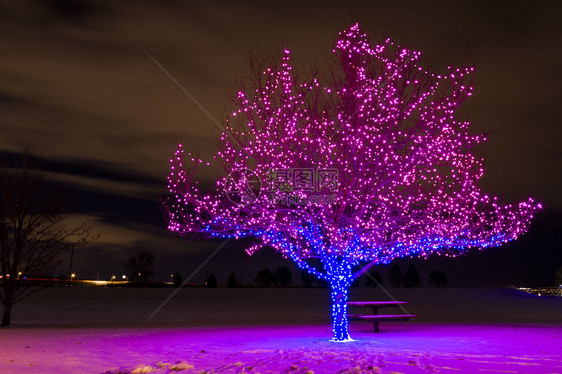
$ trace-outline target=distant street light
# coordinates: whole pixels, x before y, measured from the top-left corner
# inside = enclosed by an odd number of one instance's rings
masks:
[[[70,278],[68,278],[68,285],[70,288],[70,281],[74,278],[75,274],[72,271],[73,262],[74,250],[75,245],[73,243],[71,247],[71,252],[69,270],[69,274],[71,274]]]

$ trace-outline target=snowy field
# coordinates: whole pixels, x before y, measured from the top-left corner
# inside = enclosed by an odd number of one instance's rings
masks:
[[[419,316],[414,321],[396,323],[381,323],[381,333],[373,334],[369,323],[351,322],[351,333],[356,342],[333,344],[330,340],[328,289],[183,289],[148,322],[144,321],[173,290],[165,289],[51,288],[35,295],[15,307],[13,325],[0,331],[0,373],[191,373],[211,372],[294,373],[562,373],[562,298],[542,298],[507,289],[443,289],[389,290],[397,299],[408,301],[407,311]],[[386,296],[378,291],[366,289],[352,289],[351,300],[388,300]]]

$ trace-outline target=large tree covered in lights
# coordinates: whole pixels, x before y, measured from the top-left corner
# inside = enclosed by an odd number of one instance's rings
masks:
[[[285,50],[277,59],[251,60],[251,74],[243,80],[235,97],[237,109],[229,118],[219,140],[219,150],[212,160],[205,161],[187,151],[180,145],[171,161],[169,180],[170,198],[165,204],[171,230],[183,235],[213,238],[254,238],[247,251],[250,255],[263,247],[270,247],[296,262],[299,267],[328,282],[331,288],[333,341],[349,340],[346,303],[351,282],[373,266],[406,256],[457,255],[469,249],[494,247],[515,239],[527,229],[533,214],[541,207],[531,200],[508,206],[481,192],[477,184],[483,173],[483,160],[476,155],[477,146],[486,139],[469,131],[469,123],[458,119],[455,112],[472,91],[473,68],[450,68],[442,74],[435,74],[419,66],[420,53],[400,47],[389,40],[373,47],[357,24],[339,34],[326,72],[298,75],[291,66],[289,50]],[[218,164],[222,173],[213,192],[201,192],[193,175],[198,167]],[[237,201],[231,197],[232,191],[241,193]]]

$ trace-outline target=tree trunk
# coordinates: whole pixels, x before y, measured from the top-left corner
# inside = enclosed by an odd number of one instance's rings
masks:
[[[0,327],[5,327],[11,324],[11,316],[12,304],[8,302],[4,303],[3,314],[2,322],[0,325]]]
[[[332,341],[348,341],[352,340],[349,335],[347,312],[348,290],[352,282],[351,266],[345,261],[333,261],[331,266],[327,266],[328,270],[327,274],[329,278],[331,292],[332,314],[332,326],[333,336]]]

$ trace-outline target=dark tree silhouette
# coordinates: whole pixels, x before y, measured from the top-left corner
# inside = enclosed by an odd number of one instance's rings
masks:
[[[29,156],[24,156],[20,159],[0,159],[0,299],[3,305],[3,315],[1,326],[8,326],[11,322],[11,314],[13,305],[42,288],[30,286],[25,279],[52,271],[61,261],[61,255],[86,244],[93,239],[90,226],[86,224],[72,224],[69,220],[70,216],[64,213],[62,194],[49,186],[45,176],[35,165]]]
[[[207,288],[217,288],[218,286],[217,280],[214,274],[212,272],[207,278],[204,284],[204,287]]]
[[[227,287],[230,288],[237,288],[238,286],[238,280],[233,270],[227,280]]]
[[[377,272],[370,272],[366,273],[366,278],[365,285],[367,286],[376,287],[379,285],[377,284],[382,284],[383,280],[382,276]]]
[[[267,268],[261,269],[263,270],[258,271],[256,276],[254,279],[254,283],[259,287],[268,287],[272,284],[274,284],[276,280],[275,277],[269,268],[265,267]]]
[[[251,59],[250,74],[241,80],[234,98],[236,109],[229,118],[219,139],[219,150],[211,160],[204,161],[179,146],[171,160],[169,180],[170,199],[165,203],[170,229],[182,235],[216,238],[253,238],[247,252],[251,254],[265,247],[273,248],[319,278],[328,282],[331,288],[333,340],[349,340],[347,312],[348,289],[353,282],[375,265],[388,264],[394,259],[408,256],[425,257],[435,253],[454,256],[471,249],[498,246],[515,239],[528,229],[533,214],[541,207],[531,199],[512,205],[500,204],[496,198],[481,191],[478,183],[483,174],[483,163],[477,148],[486,138],[470,130],[470,123],[457,115],[463,101],[472,95],[473,68],[448,68],[444,73],[433,73],[420,65],[420,53],[397,45],[390,40],[373,46],[357,24],[340,33],[333,46],[331,58],[326,70],[312,69],[304,75],[293,69],[288,49],[277,58]],[[195,178],[198,167],[212,166],[221,172],[213,190],[202,192]],[[263,192],[257,188],[260,180],[268,183]]]
[[[183,283],[183,280],[181,275],[178,271],[173,277],[173,285],[176,287],[181,287]]]
[[[330,282],[323,278],[317,278],[316,281],[317,285],[322,288],[329,288],[330,286]]]
[[[429,282],[435,287],[439,288],[443,288],[447,287],[448,283],[448,280],[444,272],[443,272],[439,270],[435,270],[430,273],[429,278]]]
[[[276,283],[280,284],[283,287],[285,287],[291,284],[292,284],[292,274],[290,270],[285,266],[281,266],[275,271],[274,276]]]
[[[151,276],[154,275],[154,254],[147,251],[143,251],[136,254],[132,254],[128,257],[126,265],[127,269],[129,273],[129,280],[138,284],[139,285],[146,283]]]
[[[558,287],[562,286],[562,267],[560,267],[556,269],[554,277],[554,283],[556,287]]]
[[[389,280],[392,285],[392,286],[397,288],[402,286],[403,275],[399,265],[395,264],[394,266],[389,269],[388,276]]]
[[[421,285],[421,281],[417,268],[412,264],[410,264],[406,270],[403,277],[403,286],[409,288],[420,287]]]
[[[313,284],[316,278],[316,277],[308,272],[309,271],[302,270],[301,273],[301,281],[304,287],[308,288],[312,287]]]

